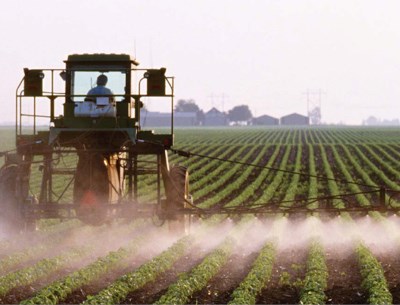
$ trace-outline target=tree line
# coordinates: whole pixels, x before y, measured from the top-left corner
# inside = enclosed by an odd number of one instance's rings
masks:
[[[234,107],[225,113],[230,122],[245,122],[250,121],[253,117],[248,105],[240,105]],[[175,107],[175,112],[192,112],[196,113],[198,122],[204,122],[205,114],[203,110],[197,105],[193,99],[184,100],[186,99],[179,99]]]

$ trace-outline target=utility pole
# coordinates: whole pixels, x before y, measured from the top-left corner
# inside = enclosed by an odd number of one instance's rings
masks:
[[[211,95],[207,96],[210,100],[211,98],[211,106],[213,109],[214,105],[214,93],[211,93]]]
[[[221,100],[222,104],[222,112],[224,112],[224,105],[225,99],[224,101],[225,97],[225,95],[226,94],[222,93],[222,102]]]
[[[314,125],[319,125],[321,122],[321,118],[322,96],[326,94],[326,92],[325,92],[320,89],[317,91],[312,91],[308,89],[307,90],[303,95],[306,95],[307,107],[307,113],[310,119],[310,123]]]
[[[211,93],[207,98],[211,99],[211,103],[212,107],[216,107],[216,105],[219,107],[223,108],[218,110],[224,112],[225,103],[225,99],[228,99],[229,101],[229,96],[224,93],[220,94],[217,94]]]

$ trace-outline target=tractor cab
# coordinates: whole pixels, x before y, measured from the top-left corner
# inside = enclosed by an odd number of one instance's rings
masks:
[[[66,70],[61,72],[61,76],[65,79],[65,91],[64,116],[55,119],[55,127],[76,128],[106,128],[113,125],[123,128],[135,128],[135,116],[132,107],[134,104],[133,93],[131,89],[131,72],[135,69],[138,64],[127,55],[115,55],[95,54],[93,55],[70,55],[66,63]]]
[[[70,141],[69,134],[75,129],[97,129],[107,133],[107,129],[115,135],[116,129],[122,141],[128,140],[135,142],[142,137],[147,137],[149,141],[160,142],[168,146],[172,145],[173,127],[171,123],[171,133],[167,135],[156,136],[150,131],[145,132],[140,129],[140,115],[143,104],[141,98],[150,96],[168,98],[173,106],[173,78],[165,76],[166,69],[138,69],[139,62],[131,59],[129,55],[119,54],[84,54],[82,55],[70,55],[66,62],[66,69],[59,74],[65,81],[65,101],[62,115],[54,119],[54,129],[51,130],[50,141],[58,137],[66,137],[66,141]],[[115,141],[118,146],[121,142]]]

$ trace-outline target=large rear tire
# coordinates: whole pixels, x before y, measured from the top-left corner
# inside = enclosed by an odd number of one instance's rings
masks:
[[[168,223],[170,232],[174,234],[180,235],[184,235],[189,233],[190,229],[190,215],[182,214],[180,211],[188,206],[187,201],[189,197],[189,174],[187,168],[182,166],[173,166],[170,170],[169,176],[170,178],[170,182],[168,188],[167,198],[168,206],[167,205],[168,213]]]
[[[23,225],[23,220],[16,192],[17,185],[18,171],[18,166],[15,164],[9,164],[2,167],[0,171],[0,204],[1,208],[0,221],[0,226],[8,233],[14,233],[18,232],[22,229]]]

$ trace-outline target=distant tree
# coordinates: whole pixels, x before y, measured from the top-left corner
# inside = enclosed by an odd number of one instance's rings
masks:
[[[204,121],[204,113],[195,102],[192,98],[187,100],[183,99],[179,99],[175,107],[175,111],[178,112],[192,112],[196,113],[197,123],[197,125],[201,125]]]
[[[374,126],[396,126],[400,124],[399,119],[380,119],[373,116],[371,116],[369,117],[363,121],[363,125]]]
[[[368,117],[365,121],[364,119],[363,123],[364,125],[375,126],[373,125],[377,126],[375,125],[380,125],[380,120],[377,118],[373,116]]]
[[[239,105],[241,106],[236,106],[230,110],[229,109],[228,116],[229,120],[233,122],[241,122],[248,121],[252,118],[252,114],[248,106],[246,105]]]
[[[193,99],[186,100],[184,99],[179,99],[175,107],[175,111],[178,112],[196,112],[196,113],[200,111],[200,109]]]

